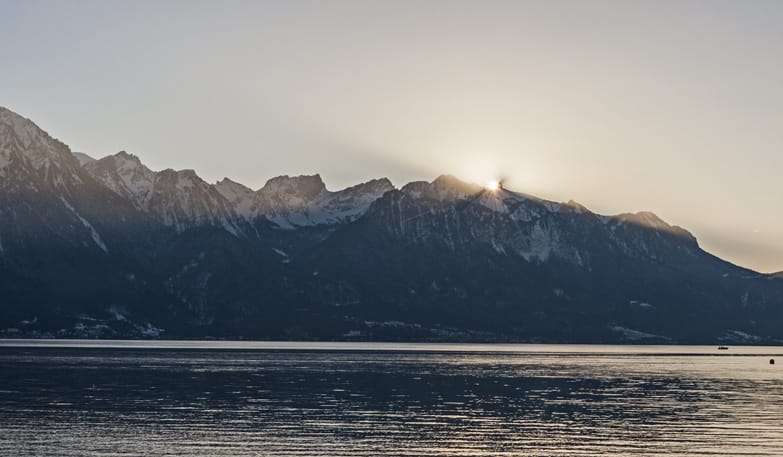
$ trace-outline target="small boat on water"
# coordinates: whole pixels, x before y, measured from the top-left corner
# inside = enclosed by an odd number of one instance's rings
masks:
[[[717,350],[727,350],[729,349],[728,346],[718,346]]]

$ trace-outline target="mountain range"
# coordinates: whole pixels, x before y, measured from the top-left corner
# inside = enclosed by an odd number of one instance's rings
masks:
[[[0,337],[24,337],[335,339],[445,341],[731,343],[783,343],[783,274],[765,275],[726,262],[701,249],[694,235],[647,212],[609,216],[597,214],[575,202],[558,203],[502,188],[491,190],[446,175],[396,188],[386,177],[330,192],[319,175],[273,178],[257,191],[227,178],[211,185],[191,170],[151,170],[136,156],[123,151],[100,159],[74,152],[26,118],[0,106]]]

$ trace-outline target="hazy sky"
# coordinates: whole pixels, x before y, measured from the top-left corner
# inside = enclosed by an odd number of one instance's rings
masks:
[[[503,175],[508,187],[559,201],[574,199],[603,214],[648,210],[695,233],[705,248],[736,263],[766,272],[783,269],[783,2],[739,1],[541,1],[284,1],[274,2],[58,1],[0,0],[0,103],[28,117],[78,151],[100,157],[124,149],[140,156],[151,168],[193,168],[209,182],[227,176],[257,189],[271,176],[319,172],[332,190],[375,177],[388,176],[396,185],[449,173],[480,183]]]

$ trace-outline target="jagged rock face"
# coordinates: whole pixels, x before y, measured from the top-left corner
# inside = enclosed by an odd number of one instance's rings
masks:
[[[321,193],[326,191],[325,185],[318,174],[310,176],[298,176],[296,177],[282,176],[270,179],[259,192],[269,203],[270,208],[275,209],[284,209],[305,206],[319,196]]]
[[[122,151],[114,155],[105,157],[99,160],[88,162],[84,167],[94,178],[105,186],[133,204],[138,210],[148,211],[153,195],[157,174],[142,164],[139,158],[124,151]]]
[[[386,193],[395,188],[387,178],[373,180],[347,188],[337,192],[322,193],[313,212],[309,219],[324,224],[351,222],[365,213],[372,203]]]
[[[72,181],[80,182],[79,163],[66,145],[48,135],[32,122],[0,106],[0,179],[0,187],[6,188],[17,186],[30,188],[35,185],[62,188]]]
[[[257,199],[254,191],[247,187],[228,178],[225,178],[215,184],[215,188],[221,196],[227,200],[232,206],[237,215],[247,220],[252,220],[259,215],[257,208]]]
[[[354,220],[365,212],[372,202],[394,187],[387,179],[377,179],[336,192],[331,192],[326,189],[319,175],[307,177],[303,191],[293,193],[294,198],[285,198],[285,194],[280,192],[281,187],[284,188],[293,183],[288,182],[279,187],[279,183],[271,187],[268,182],[258,193],[261,198],[260,211],[270,220],[276,223],[283,228],[290,228],[313,225],[346,223]]]
[[[319,175],[273,178],[257,191],[227,179],[210,186],[191,170],[152,171],[136,157],[124,151],[98,160],[71,151],[28,120],[0,108],[0,336],[7,326],[68,336],[88,318],[111,330],[106,336],[142,336],[151,328],[165,328],[171,336],[204,336],[284,338],[295,335],[334,339],[353,329],[387,339],[477,339],[536,341],[618,342],[641,337],[648,341],[714,342],[724,339],[741,342],[783,342],[783,279],[738,268],[703,251],[690,233],[646,212],[603,217],[574,202],[557,203],[503,189],[491,191],[446,175],[429,182],[412,182],[397,190],[387,179],[378,179],[337,191],[328,190]]]
[[[134,205],[138,210],[148,213],[165,225],[172,227],[180,233],[189,228],[207,225],[221,226],[238,237],[241,231],[236,222],[237,217],[230,203],[220,193],[217,189],[199,178],[193,170],[176,171],[171,169],[155,172],[143,165],[138,157],[123,151],[86,164],[84,168],[98,181]]]
[[[271,179],[259,190],[255,192],[248,188],[226,178],[216,184],[217,191],[232,204],[235,211],[247,220],[261,218],[270,221],[280,228],[289,229],[318,225],[333,225],[352,221],[363,214],[372,202],[388,191],[395,188],[387,178],[373,180],[335,192],[327,190],[320,175],[292,177],[284,176]]]
[[[221,226],[231,233],[238,236],[240,231],[236,224],[236,217],[230,205],[219,193],[216,189],[198,177],[193,170],[176,171],[168,169],[157,174],[149,209],[154,214],[161,218],[164,224],[175,227],[179,233],[190,227],[209,225]]]

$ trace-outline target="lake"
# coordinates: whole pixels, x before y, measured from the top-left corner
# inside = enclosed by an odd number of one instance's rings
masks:
[[[0,340],[0,456],[500,456],[648,456],[783,455],[783,347],[732,347],[727,350],[695,346],[486,345],[437,344]]]

